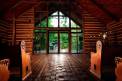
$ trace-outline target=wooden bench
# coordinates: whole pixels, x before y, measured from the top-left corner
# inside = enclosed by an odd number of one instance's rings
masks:
[[[12,46],[13,45],[9,45],[5,43],[0,43],[0,60],[5,59],[9,59],[10,61],[10,63],[8,67],[9,73],[9,78],[10,76],[9,80],[11,81],[12,80],[17,81],[21,81],[28,77],[31,73],[31,69],[30,54],[28,53],[26,53],[26,46],[24,41],[23,40],[20,44]]]
[[[102,46],[102,42],[101,41],[97,41],[96,44],[96,52],[91,52],[91,58],[90,63],[91,61],[90,72],[91,72],[96,76],[99,78],[101,78],[101,56]]]
[[[15,81],[21,81],[21,76],[22,78],[21,73],[22,75],[21,70],[22,70],[21,65],[22,67],[21,58],[21,52],[20,45],[9,45],[6,43],[1,43],[0,41],[0,59],[9,59],[9,61],[10,63],[8,67],[10,73],[9,77],[10,76],[9,80],[11,80],[15,79]]]
[[[91,52],[91,60],[90,71],[99,78],[104,80],[107,81],[115,81],[116,78],[115,73],[115,69],[116,65],[114,59],[116,58],[114,57],[122,56],[122,47],[118,47],[112,46],[114,47],[110,46],[106,46],[103,42],[99,41],[97,41],[96,46],[96,52]]]
[[[122,81],[122,57],[115,57],[116,69],[115,67],[116,80],[117,81]]]
[[[0,60],[0,81],[8,81],[9,77],[9,72],[8,68],[9,64],[9,59],[2,59],[4,60]]]
[[[30,54],[26,52],[26,44],[24,40],[22,41],[21,42],[21,47],[22,61],[22,80],[24,80],[32,73],[31,68],[31,61]]]

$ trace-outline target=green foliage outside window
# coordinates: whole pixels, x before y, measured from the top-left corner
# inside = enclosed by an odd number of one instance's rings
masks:
[[[63,13],[59,12],[59,14],[58,16],[58,12],[56,12],[54,13],[46,19],[42,20],[39,24],[35,25],[38,27],[50,27],[48,28],[54,27],[54,28],[59,26],[60,28],[64,27],[68,27],[72,26],[70,27],[74,29],[71,29],[71,33],[72,37],[71,36],[72,40],[71,38],[72,43],[71,41],[72,52],[75,53],[76,53],[78,49],[79,52],[82,48],[82,42],[83,40],[82,31],[81,29],[77,29],[81,27],[75,23],[75,22],[64,15]],[[60,43],[60,49],[67,49],[69,46],[69,40],[68,33],[60,32],[59,35],[60,33],[60,38],[59,38],[60,40],[58,41],[58,31],[54,32],[47,34],[49,35],[49,45],[49,46],[53,46],[52,47],[57,45],[58,47],[58,42]],[[48,30],[44,29],[40,29],[42,30],[37,30],[33,31],[35,32],[34,42],[35,50],[42,50],[46,49],[46,45],[47,45],[46,41],[48,38],[46,38],[46,31]],[[48,23],[47,21],[48,19]]]
[[[71,21],[71,26],[72,28],[77,28],[81,26],[78,25],[73,20],[71,20],[63,14],[63,13],[59,12],[59,16],[58,16],[58,12],[53,13],[52,15],[48,17],[48,22],[47,22],[47,19],[42,20],[40,23],[38,23],[38,25],[36,25],[37,27],[47,27],[47,24],[48,24],[48,27],[58,27],[59,26],[59,27],[69,27],[70,25],[69,25]],[[59,23],[58,22],[59,22]],[[59,25],[58,25],[59,24]]]

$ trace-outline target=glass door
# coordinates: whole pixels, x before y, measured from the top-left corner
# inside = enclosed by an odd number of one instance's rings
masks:
[[[58,53],[58,32],[51,32],[53,31],[49,32],[49,53]]]
[[[80,33],[72,33],[71,36],[72,34],[72,38],[71,42],[72,40],[71,45],[71,49],[72,51],[70,52],[75,53],[77,54],[82,52],[82,42],[83,38],[82,40],[82,34]]]
[[[49,42],[48,40],[49,44],[48,42],[49,47],[48,50],[49,48],[49,53],[54,53],[58,54],[65,53],[69,53],[69,33],[68,32],[54,31],[49,31],[49,36],[48,34],[49,38]]]
[[[46,31],[35,30],[34,43],[34,52],[37,53],[45,54],[46,52],[46,45],[47,47],[46,43],[47,45],[46,38]]]
[[[69,36],[68,32],[59,32],[60,36],[60,41],[59,39],[60,45],[60,53],[69,53]]]

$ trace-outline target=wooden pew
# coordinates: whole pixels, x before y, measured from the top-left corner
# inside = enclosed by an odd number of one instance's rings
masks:
[[[115,67],[116,67],[114,59],[116,58],[114,57],[122,56],[122,47],[118,47],[117,45],[117,47],[113,46],[114,47],[110,46],[106,46],[102,41],[97,41],[96,46],[96,52],[91,52],[91,60],[90,58],[91,62],[90,69],[91,73],[92,73],[100,79],[102,79],[106,81],[115,81],[116,78],[115,73]]]
[[[4,60],[0,60],[0,81],[8,81],[9,77],[9,72],[8,68],[9,64],[9,59],[2,59]]]
[[[22,41],[21,42],[21,47],[22,61],[22,80],[25,80],[32,72],[31,71],[31,67],[30,54],[28,53],[26,53],[26,45],[24,40]]]
[[[6,43],[4,43],[0,42],[0,59],[9,59],[9,63],[10,63],[8,68],[9,70],[9,80],[11,81],[12,80],[17,81],[21,81],[21,73],[22,75],[21,70],[22,69],[21,66],[22,66],[21,59],[21,54],[20,45],[9,45]]]
[[[26,53],[26,46],[24,41],[20,41],[22,42],[17,45],[11,46],[13,45],[9,45],[6,43],[1,43],[0,41],[0,60],[5,59],[9,59],[10,61],[9,68],[8,66],[9,72],[9,79],[10,81],[12,80],[17,81],[21,81],[28,77],[31,73],[31,67],[30,58],[30,54],[28,53]]]
[[[13,45],[9,45],[6,43],[1,43],[0,41],[0,60],[2,60],[3,63],[3,60],[2,59],[7,59],[5,58],[9,59],[9,64],[10,62],[9,66],[4,66],[9,68],[5,70],[8,70],[9,74],[9,81],[13,80],[16,81],[21,81],[28,77],[31,73],[31,67],[30,58],[30,54],[28,53],[26,53],[26,48],[25,41],[20,41],[22,42],[17,45],[11,46]],[[1,78],[0,81],[2,81]],[[1,67],[3,67],[2,65]],[[4,79],[2,80],[4,81]]]
[[[122,57],[115,57],[116,69],[115,67],[116,80],[117,81],[122,81]]]
[[[90,72],[91,72],[96,76],[99,78],[101,78],[101,56],[102,46],[102,42],[100,40],[96,42],[96,52],[91,52],[91,59],[90,63],[91,61]]]

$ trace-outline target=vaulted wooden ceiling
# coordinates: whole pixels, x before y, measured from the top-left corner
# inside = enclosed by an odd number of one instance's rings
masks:
[[[34,9],[35,7],[35,14],[37,14],[38,16],[39,10],[50,10],[50,14],[51,13],[57,9],[63,9],[60,11],[63,11],[65,13],[66,10],[71,10],[69,11],[73,12],[74,16],[78,17],[79,18],[83,17],[81,16],[83,8],[85,10],[86,10],[94,16],[105,23],[107,23],[113,20],[120,20],[118,19],[122,18],[122,1],[120,0],[2,0],[0,4],[0,18],[2,18],[8,20],[12,20],[12,19],[14,16],[17,17],[21,14],[28,9],[33,7]]]

